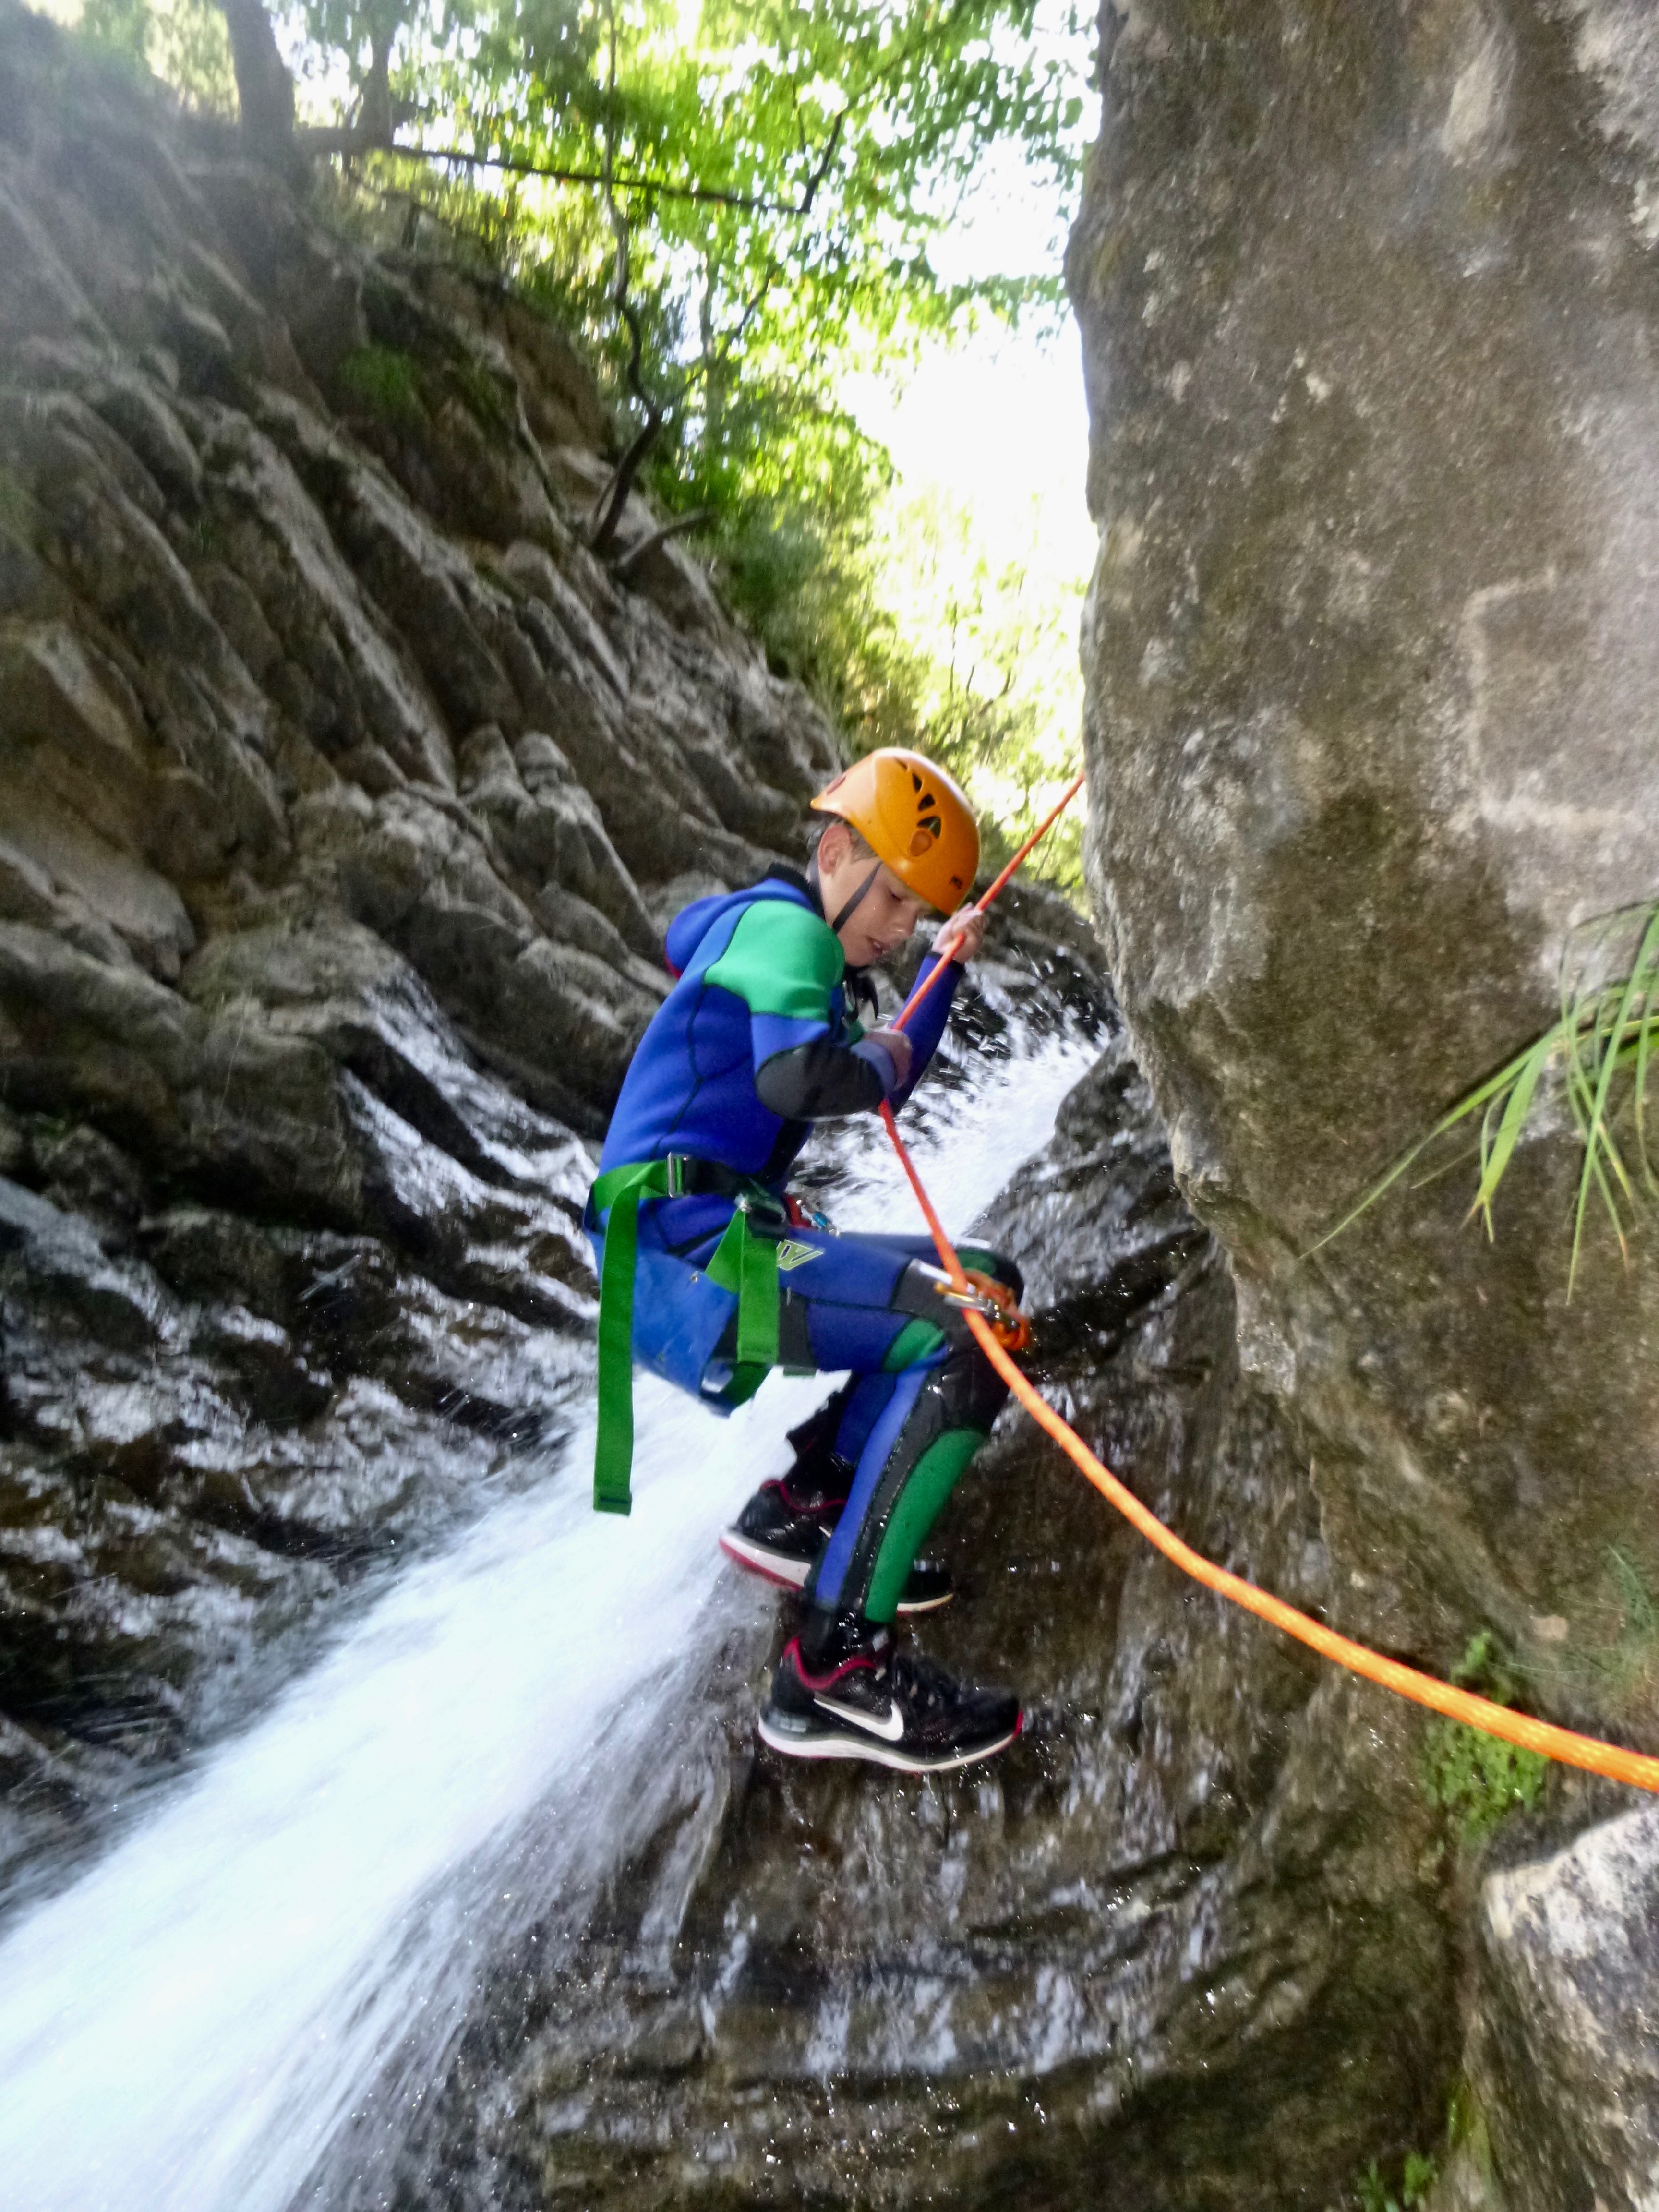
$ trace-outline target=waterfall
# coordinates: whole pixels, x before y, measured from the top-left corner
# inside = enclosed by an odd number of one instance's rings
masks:
[[[595,1516],[587,1500],[591,1420],[532,1489],[493,1508],[445,1553],[413,1566],[240,1738],[221,1747],[88,1872],[24,1917],[0,1948],[0,2167],[9,2212],[287,2212],[348,2125],[396,2132],[398,2112],[374,2104],[394,2052],[401,2081],[432,2075],[494,1947],[621,1863],[653,1783],[675,1758],[709,1656],[736,1627],[769,1620],[775,1599],[723,1563],[715,1537],[758,1479],[787,1463],[785,1432],[823,1392],[823,1381],[777,1378],[727,1423],[647,1377],[639,1377],[633,1517]],[[1081,1045],[1048,1043],[927,1115],[919,1148],[952,1229],[965,1230],[1020,1162],[1048,1140],[1060,1102],[1091,1057]],[[839,1226],[891,1231],[913,1218],[896,1164],[873,1130],[836,1206]]]

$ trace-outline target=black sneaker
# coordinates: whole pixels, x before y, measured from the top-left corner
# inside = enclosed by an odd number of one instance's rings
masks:
[[[846,1487],[831,1496],[802,1494],[787,1477],[763,1484],[719,1541],[732,1561],[780,1584],[798,1589],[804,1586],[846,1503]],[[954,1594],[953,1580],[946,1568],[920,1559],[913,1565],[898,1602],[897,1612],[906,1616],[935,1610],[951,1602]],[[852,1470],[838,1462],[849,1484]]]
[[[915,1653],[893,1650],[890,1632],[861,1625],[837,1658],[833,1652],[817,1668],[804,1660],[799,1638],[787,1643],[775,1671],[770,1698],[757,1725],[762,1741],[774,1751],[795,1759],[865,1760],[910,1774],[949,1771],[986,1759],[1012,1743],[1021,1732],[1023,1717],[1018,1699],[1010,1692],[963,1684]]]

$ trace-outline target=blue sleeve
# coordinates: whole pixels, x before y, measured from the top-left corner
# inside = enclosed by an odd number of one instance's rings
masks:
[[[825,1041],[830,1035],[828,1022],[813,1018],[757,1013],[751,1015],[750,1026],[753,1064],[757,1071],[775,1055]]]
[[[959,963],[951,962],[948,975],[927,994],[906,1030],[913,1046],[910,1072],[903,1086],[891,1093],[888,1103],[896,1109],[908,1101],[940,1042],[963,969]],[[917,975],[918,988],[939,964],[931,953],[924,961]]]

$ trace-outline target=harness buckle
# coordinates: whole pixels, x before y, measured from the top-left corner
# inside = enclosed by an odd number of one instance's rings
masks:
[[[665,1158],[668,1198],[674,1199],[685,1195],[684,1167],[687,1155],[671,1152]]]
[[[733,1198],[734,1211],[746,1217],[750,1234],[778,1240],[784,1237],[792,1224],[786,1204],[769,1192],[744,1190]]]

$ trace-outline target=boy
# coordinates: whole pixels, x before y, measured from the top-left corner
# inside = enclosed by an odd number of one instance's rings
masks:
[[[864,1759],[915,1773],[963,1765],[1006,1747],[1020,1731],[1017,1698],[963,1683],[893,1642],[894,1616],[948,1601],[949,1579],[915,1555],[1007,1395],[942,1287],[927,1239],[836,1235],[786,1196],[787,1176],[816,1119],[902,1105],[939,1043],[962,963],[981,951],[984,918],[963,907],[978,866],[977,824],[955,781],[919,754],[884,749],[854,764],[811,802],[825,820],[806,876],[781,866],[749,890],[698,901],[675,919],[665,943],[676,987],[642,1037],[618,1098],[586,1218],[601,1270],[600,1413],[595,1504],[626,1512],[630,1358],[724,1412],[745,1400],[770,1367],[851,1372],[849,1382],[792,1437],[797,1460],[786,1479],[763,1486],[722,1541],[739,1563],[804,1589],[805,1620],[781,1656],[758,1732],[769,1747],[794,1758]],[[853,1005],[875,1000],[866,970],[908,939],[929,907],[949,915],[924,969],[951,963],[906,1032],[860,1027]],[[1019,1294],[1018,1271],[994,1254],[966,1251],[964,1262]]]

